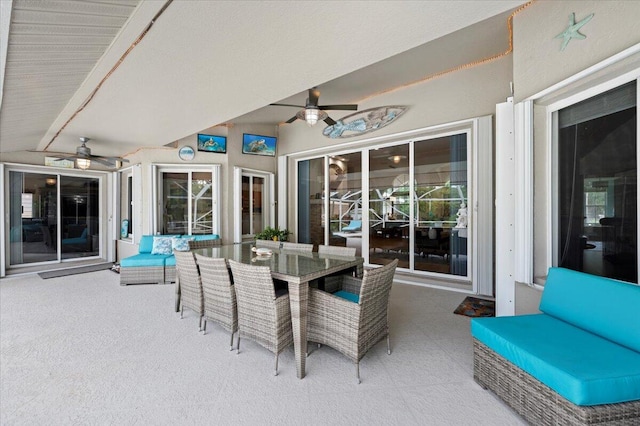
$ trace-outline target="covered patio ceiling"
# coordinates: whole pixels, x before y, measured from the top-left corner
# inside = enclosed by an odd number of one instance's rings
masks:
[[[507,15],[524,1],[378,1],[310,2],[288,1],[202,1],[96,0],[41,2],[29,0],[3,1],[0,25],[3,81],[0,111],[0,152],[31,150],[73,153],[81,136],[92,138],[94,155],[125,155],[141,147],[162,146],[218,124],[279,124],[294,115],[296,109],[266,106],[274,102],[304,104],[308,88],[318,86],[321,92],[321,104],[351,103],[453,67],[499,53],[508,48]],[[129,48],[130,52],[113,72],[109,74]]]

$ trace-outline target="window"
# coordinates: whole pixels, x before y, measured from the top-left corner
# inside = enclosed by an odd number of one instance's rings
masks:
[[[557,239],[557,262],[559,266],[602,276],[638,283],[638,262],[637,239],[638,226],[637,195],[637,127],[636,82],[632,81],[617,88],[605,92],[559,110],[557,114]]]
[[[118,171],[118,182],[120,206],[119,207],[118,237],[122,240],[130,242],[134,241],[135,237],[142,234],[141,218],[142,212],[141,166],[138,164]]]

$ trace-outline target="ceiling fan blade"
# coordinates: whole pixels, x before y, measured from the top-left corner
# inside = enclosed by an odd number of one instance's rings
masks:
[[[357,104],[344,104],[340,105],[325,105],[319,106],[317,107],[321,110],[357,110]]]
[[[76,161],[74,160],[78,158],[77,156],[68,156],[64,157],[56,157],[56,161],[60,161],[64,160],[69,161]]]
[[[286,121],[286,123],[290,123],[294,122],[297,118],[297,116],[293,116],[293,117]]]
[[[272,106],[283,106],[290,107],[301,108],[305,108],[305,106],[296,105],[288,104],[277,103],[273,103],[269,105]]]
[[[114,165],[116,161],[125,162],[131,162],[127,159],[126,159],[119,157],[110,157],[104,156],[92,155],[91,154],[90,159],[94,160],[95,159],[96,161],[100,159],[108,161],[112,162],[110,163]]]
[[[108,167],[115,167],[116,165],[115,161],[113,161],[110,159],[108,159],[100,157],[93,156],[91,159],[91,161],[95,161],[96,163],[104,165]]]
[[[336,124],[336,121],[335,121],[331,118],[327,116],[328,117],[324,119],[324,123],[325,122],[330,126]]]
[[[308,105],[315,106],[317,106],[320,93],[316,88],[311,88],[313,89],[309,89],[308,94],[309,92],[308,101]]]

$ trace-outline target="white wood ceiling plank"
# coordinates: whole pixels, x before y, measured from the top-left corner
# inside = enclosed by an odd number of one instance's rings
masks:
[[[135,7],[134,5],[113,4],[94,2],[89,2],[62,0],[51,1],[31,0],[14,0],[16,10],[45,11],[52,12],[82,14],[91,15],[129,17]]]
[[[45,12],[26,10],[14,10],[13,15],[13,22],[24,24],[44,24],[69,25],[108,26],[121,26],[125,23],[127,18],[121,17],[74,14],[70,12]]]

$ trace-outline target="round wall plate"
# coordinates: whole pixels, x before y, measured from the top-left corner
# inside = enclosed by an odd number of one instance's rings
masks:
[[[179,150],[178,154],[180,159],[184,161],[192,161],[195,156],[195,152],[193,148],[189,146],[184,146],[179,149]]]

